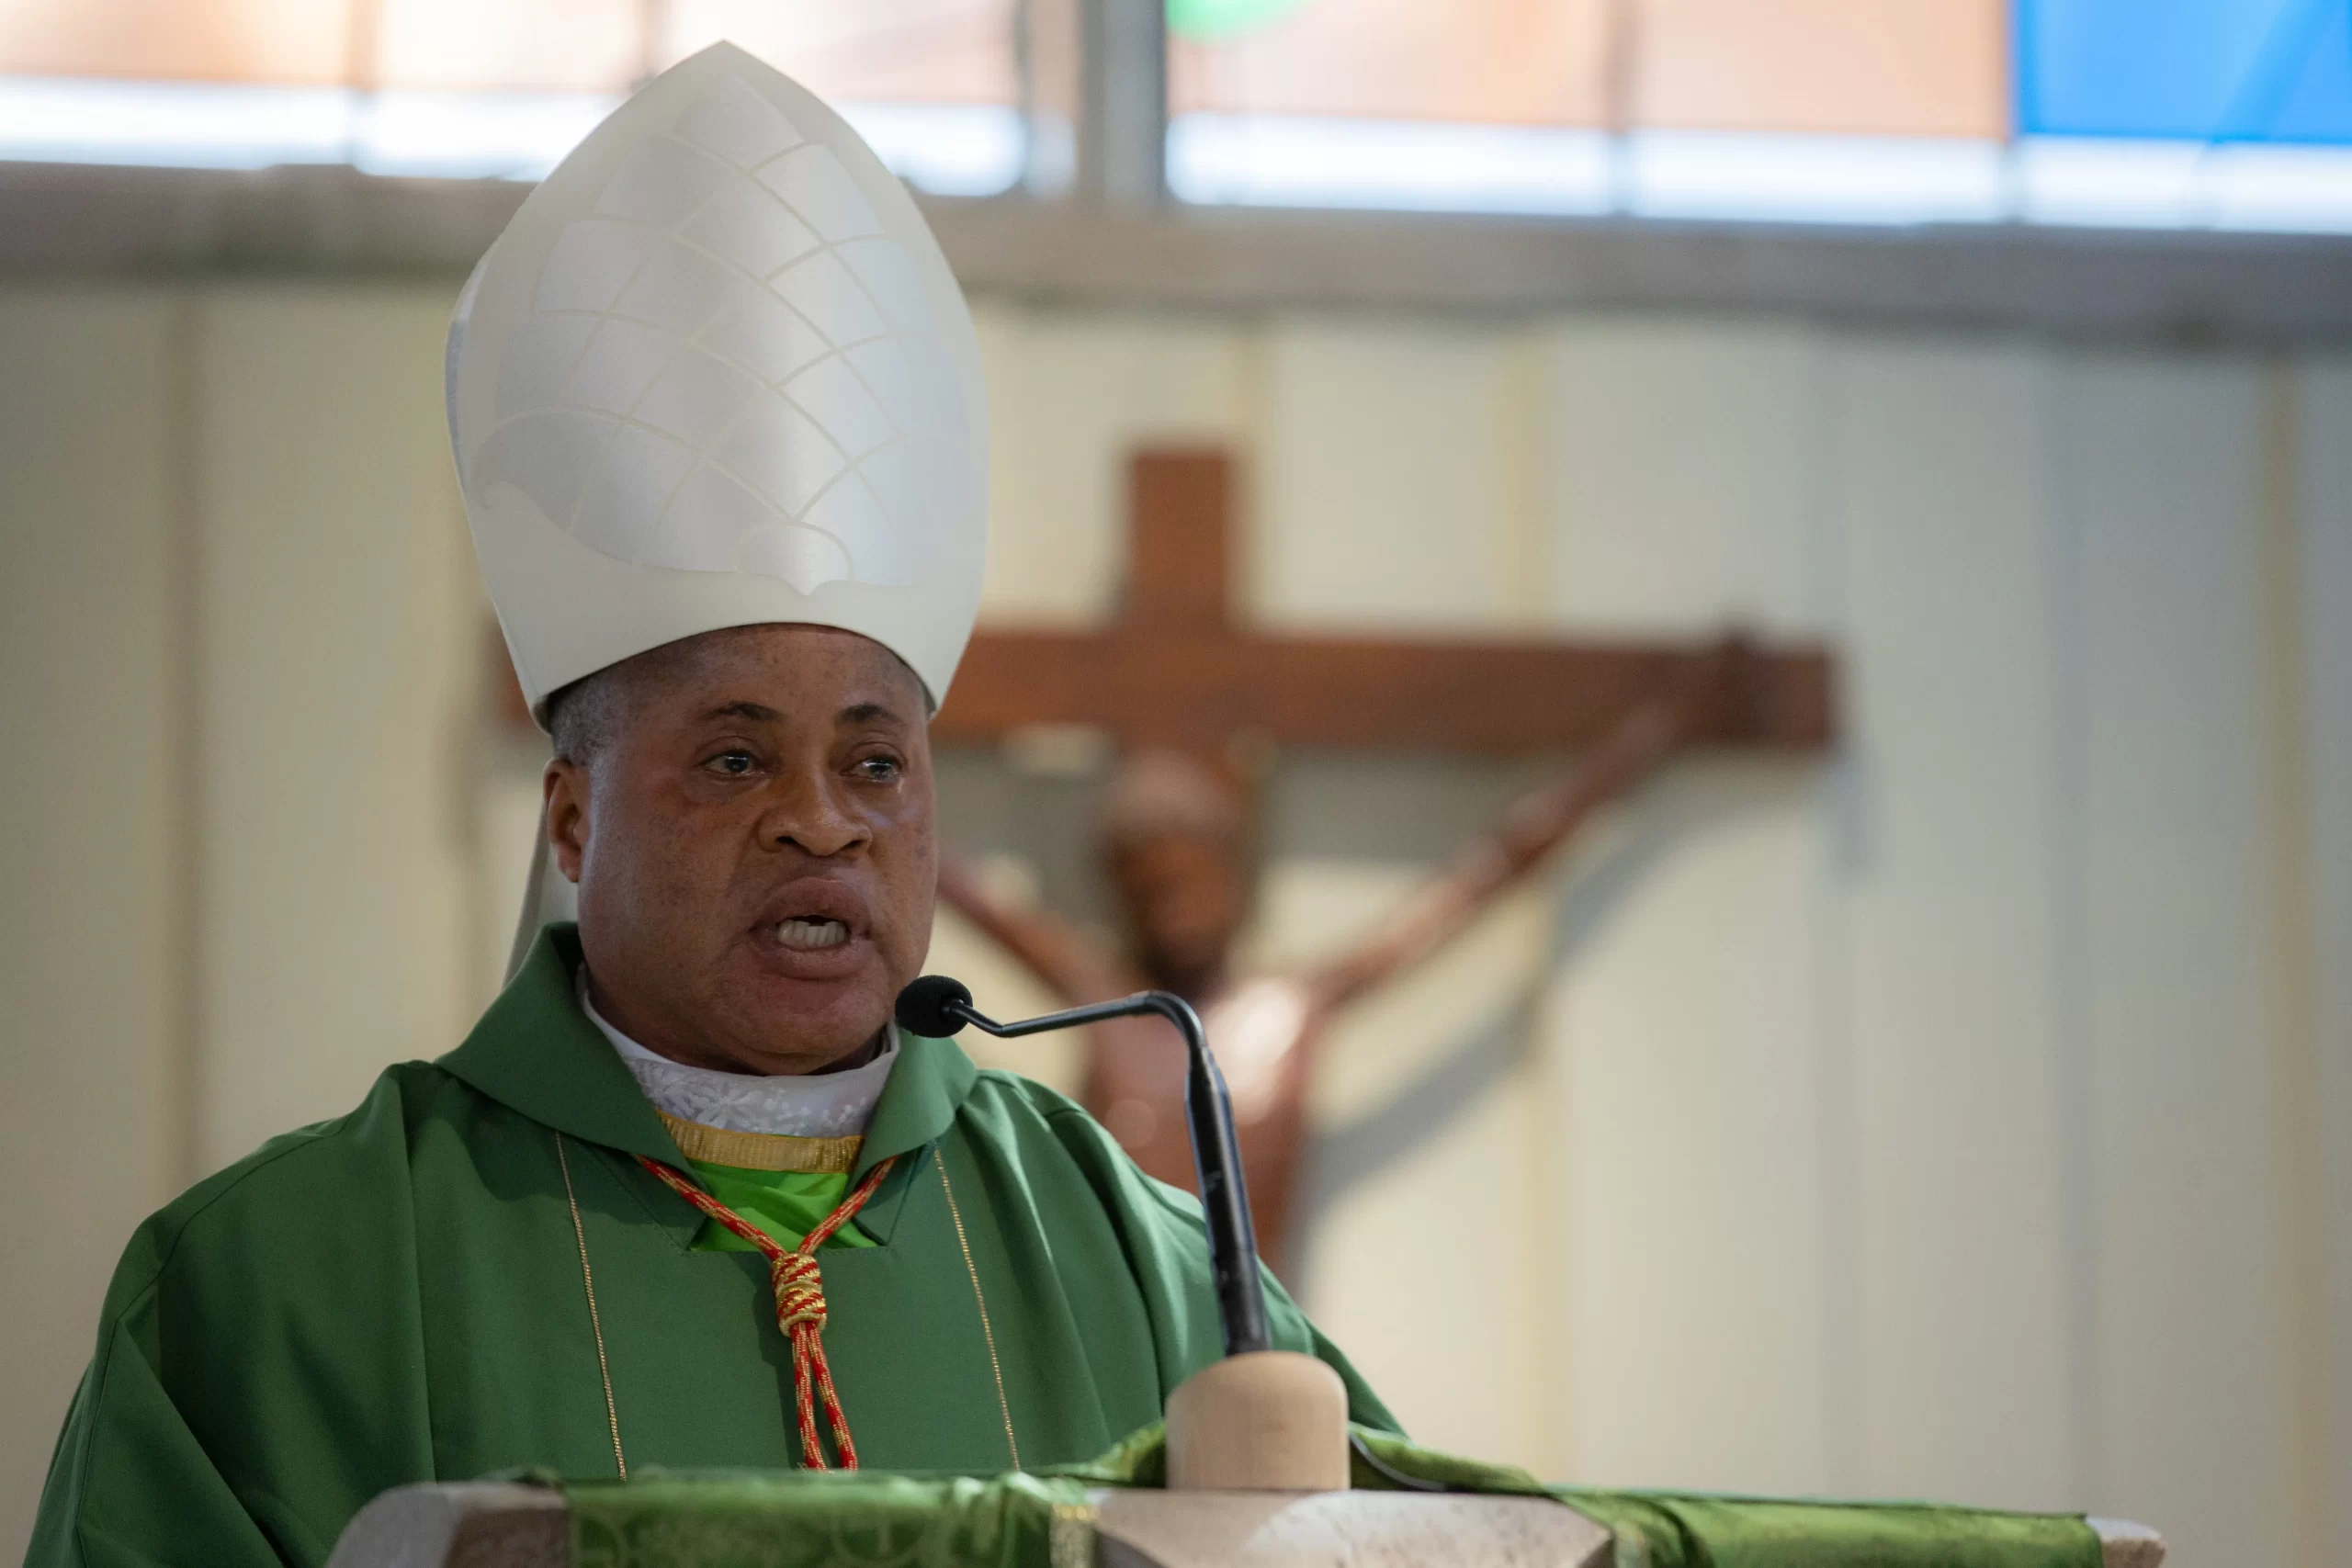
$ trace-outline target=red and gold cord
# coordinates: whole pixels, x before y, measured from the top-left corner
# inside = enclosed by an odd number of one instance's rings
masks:
[[[640,1155],[640,1163],[696,1209],[757,1249],[769,1263],[778,1324],[791,1348],[803,1463],[811,1470],[831,1470],[819,1436],[814,1407],[822,1402],[842,1469],[858,1469],[854,1445],[830,1372],[820,1336],[828,1314],[816,1251],[865,1205],[890,1169],[895,1158],[881,1160],[862,1182],[793,1249],[788,1249],[671,1167]]]

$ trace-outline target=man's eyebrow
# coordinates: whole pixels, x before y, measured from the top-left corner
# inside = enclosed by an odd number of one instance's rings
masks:
[[[751,700],[739,700],[713,706],[701,716],[705,719],[732,717],[755,722],[777,722],[785,716],[780,711]],[[899,722],[899,716],[895,709],[882,703],[868,701],[847,705],[838,714],[838,721],[846,724],[870,723],[878,720]]]
[[[769,722],[780,720],[784,716],[778,711],[760,704],[745,700],[741,700],[718,705],[706,711],[701,716],[705,719],[733,717],[757,722]]]

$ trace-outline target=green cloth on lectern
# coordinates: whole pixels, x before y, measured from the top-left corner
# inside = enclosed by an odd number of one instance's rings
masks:
[[[860,1472],[671,1476],[566,1486],[573,1568],[835,1568],[842,1564],[903,1564],[914,1568],[1092,1568],[1091,1512],[1082,1483],[1020,1472],[988,1478]]]
[[[1857,1503],[1555,1488],[1552,1495],[1643,1546],[1638,1559],[1620,1549],[1617,1568],[2101,1568],[2102,1550],[2097,1536],[2079,1515],[2023,1514],[1918,1503]]]
[[[350,1515],[388,1487],[528,1466],[586,1478],[615,1472],[613,1444],[563,1163],[576,1191],[621,1440],[631,1468],[790,1467],[797,1461],[790,1369],[763,1261],[754,1253],[692,1248],[703,1218],[636,1160],[686,1163],[616,1054],[576,1007],[577,932],[552,927],[461,1047],[437,1061],[392,1066],[351,1115],[282,1137],[191,1190],[134,1234],[107,1296],[95,1355],[55,1452],[28,1564],[188,1562],[221,1568],[322,1562]],[[1159,1415],[1166,1393],[1222,1349],[1197,1203],[1145,1178],[1084,1112],[1039,1085],[975,1066],[953,1043],[906,1038],[851,1179],[889,1155],[899,1159],[857,1223],[879,1245],[823,1252],[827,1356],[866,1466],[999,1473],[1012,1458],[973,1280],[984,1299],[1021,1461],[1030,1467],[1084,1460]],[[1361,1419],[1393,1426],[1383,1406],[1269,1278],[1275,1338],[1338,1367]]]
[[[1927,1504],[1776,1499],[1661,1491],[1625,1491],[1541,1483],[1523,1471],[1423,1450],[1393,1434],[1366,1430],[1363,1444],[1391,1468],[1417,1478],[1488,1493],[1550,1495],[1611,1529],[1619,1537],[1615,1568],[2101,1568],[2100,1543],[2080,1515],[2029,1514]],[[1352,1484],[1377,1487],[1391,1484],[1358,1461]]]
[[[1364,1445],[1389,1468],[1416,1479],[1488,1495],[1550,1495],[1609,1528],[1619,1537],[1615,1568],[2101,1568],[2100,1543],[2080,1515],[2029,1514],[1916,1503],[1864,1503],[1756,1498],[1658,1491],[1622,1491],[1541,1483],[1524,1471],[1419,1448],[1398,1435],[1359,1427]],[[1165,1432],[1157,1423],[1140,1429],[1092,1462],[1056,1468],[1055,1474],[1090,1485],[1162,1486],[1165,1483]],[[1358,1459],[1351,1462],[1352,1487],[1392,1490],[1395,1483]]]
[[[1155,1423],[1093,1461],[1040,1473],[986,1478],[863,1474],[678,1475],[567,1485],[573,1568],[818,1568],[838,1562],[922,1564],[922,1568],[1057,1568],[1092,1563],[1091,1487],[1156,1487],[1165,1483],[1164,1433]],[[1854,1504],[1543,1486],[1523,1472],[1416,1448],[1398,1437],[1359,1427],[1365,1445],[1390,1469],[1421,1480],[1487,1494],[1553,1497],[1608,1527],[1617,1535],[1616,1568],[2100,1568],[2098,1540],[2079,1517],[2023,1514],[1913,1504]],[[1351,1478],[1358,1488],[1388,1489],[1395,1484],[1359,1459]]]

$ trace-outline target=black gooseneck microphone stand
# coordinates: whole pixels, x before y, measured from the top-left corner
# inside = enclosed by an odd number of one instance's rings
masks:
[[[898,997],[894,1014],[900,1027],[925,1037],[949,1038],[968,1023],[996,1037],[1014,1038],[1123,1017],[1158,1014],[1174,1024],[1183,1037],[1190,1057],[1187,1089],[1188,1121],[1209,1240],[1213,1274],[1227,1356],[1272,1349],[1254,1230],[1226,1085],[1210,1052],[1199,1017],[1184,999],[1168,991],[1151,991],[1012,1022],[998,1022],[977,1010],[969,989],[950,976],[926,976],[909,984]]]

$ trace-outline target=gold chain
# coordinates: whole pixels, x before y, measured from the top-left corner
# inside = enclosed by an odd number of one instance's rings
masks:
[[[582,1221],[570,1170],[563,1134],[559,1131],[555,1135],[558,1153],[581,1262],[583,1281],[618,1478],[626,1482],[628,1473],[618,1426],[615,1397],[594,1287]]]
[[[934,1165],[940,1176],[956,1236],[975,1293],[976,1302],[994,1381],[1013,1470],[1020,1471],[1021,1463],[1000,1362],[981,1287],[940,1148],[934,1145]]]

